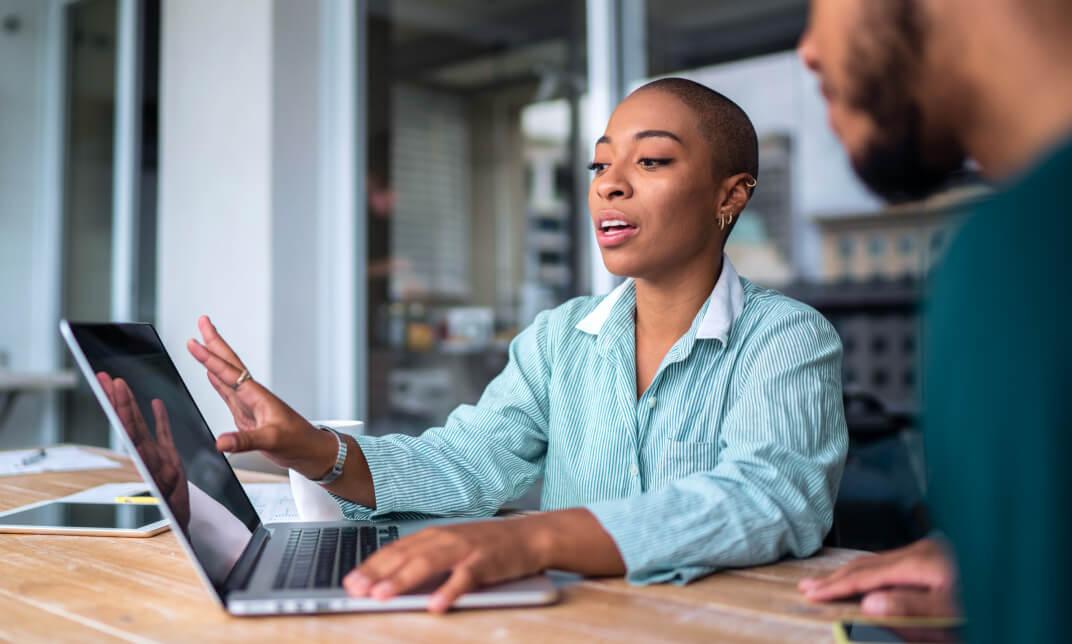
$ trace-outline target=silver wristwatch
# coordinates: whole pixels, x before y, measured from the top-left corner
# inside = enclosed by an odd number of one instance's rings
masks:
[[[334,435],[338,443],[338,450],[335,462],[331,470],[323,477],[319,479],[311,479],[312,481],[321,485],[329,484],[333,482],[342,474],[347,455],[347,444],[340,433],[329,427],[321,425],[316,425],[318,429],[329,432]]]

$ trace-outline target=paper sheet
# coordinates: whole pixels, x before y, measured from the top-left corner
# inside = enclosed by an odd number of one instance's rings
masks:
[[[294,522],[300,521],[289,483],[245,483],[243,485],[263,523]]]
[[[70,446],[46,448],[44,458],[36,458],[40,451],[36,449],[0,452],[0,476],[41,473],[113,468],[119,468],[120,464],[105,457],[78,447]]]

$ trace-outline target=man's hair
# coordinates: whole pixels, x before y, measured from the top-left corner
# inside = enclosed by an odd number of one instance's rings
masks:
[[[696,82],[682,78],[671,77],[656,80],[639,87],[636,92],[653,90],[667,93],[677,98],[697,115],[699,129],[711,147],[716,178],[721,179],[743,172],[759,179],[758,156],[758,140],[753,124],[742,108],[722,94]]]

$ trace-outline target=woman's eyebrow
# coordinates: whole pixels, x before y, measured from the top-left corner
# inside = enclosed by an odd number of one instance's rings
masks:
[[[634,140],[640,140],[646,138],[669,138],[683,145],[684,144],[680,137],[670,131],[664,130],[643,130],[634,135]],[[605,135],[596,140],[596,145],[603,144],[611,144],[611,138]]]
[[[635,133],[634,139],[638,140],[646,138],[653,138],[657,137],[662,138],[669,138],[676,141],[680,144],[683,144],[682,139],[672,132],[664,130],[646,130]]]

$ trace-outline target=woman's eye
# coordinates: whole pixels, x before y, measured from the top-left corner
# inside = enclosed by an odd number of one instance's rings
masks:
[[[602,173],[606,168],[608,164],[594,161],[588,165],[588,169],[596,173],[597,175]]]
[[[643,169],[654,169],[661,166],[669,165],[672,160],[668,158],[642,158],[637,162]]]

